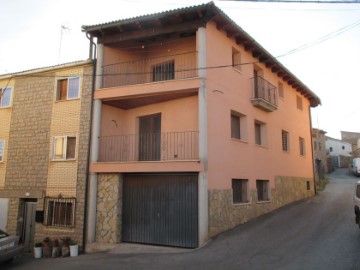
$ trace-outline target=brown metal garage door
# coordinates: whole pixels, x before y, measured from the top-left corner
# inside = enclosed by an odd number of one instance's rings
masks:
[[[123,195],[123,212],[122,241],[127,242],[141,243],[170,246],[193,248],[198,247],[198,178],[197,174],[127,174],[124,176]]]

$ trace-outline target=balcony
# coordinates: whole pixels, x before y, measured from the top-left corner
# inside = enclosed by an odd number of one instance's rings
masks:
[[[198,149],[198,131],[187,131],[185,132],[151,133],[143,134],[136,134],[112,136],[104,136],[99,138],[99,144],[100,148],[99,153],[99,162],[135,162],[156,161],[199,160]]]
[[[272,112],[276,110],[277,110],[278,106],[277,99],[277,88],[273,85],[261,77],[258,76],[253,78],[253,97],[251,101],[254,106],[267,112]]]
[[[123,86],[171,80],[177,80],[181,79],[194,78],[198,76],[197,67],[197,52],[187,52],[189,53],[184,53],[151,58],[119,63],[103,66],[103,87],[106,88],[119,86]]]

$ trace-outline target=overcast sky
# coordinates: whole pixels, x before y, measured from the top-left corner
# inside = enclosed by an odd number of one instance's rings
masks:
[[[250,3],[231,1],[215,1],[215,4],[227,14],[266,49],[281,62],[321,98],[322,106],[312,110],[313,127],[322,129],[328,132],[328,136],[340,138],[340,130],[360,132],[360,4],[340,4]],[[91,0],[0,0],[0,74],[14,72],[79,60],[87,59],[89,43],[81,29],[81,25],[90,25],[204,3],[209,1],[183,0],[103,0],[99,1]],[[303,49],[289,53],[299,47]]]

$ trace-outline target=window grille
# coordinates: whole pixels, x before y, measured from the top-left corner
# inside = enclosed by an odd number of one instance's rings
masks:
[[[71,228],[75,226],[75,208],[76,198],[57,198],[45,197],[45,211],[44,224],[45,226],[64,227]]]

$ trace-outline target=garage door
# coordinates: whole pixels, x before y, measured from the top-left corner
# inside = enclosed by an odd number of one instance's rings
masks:
[[[198,246],[198,178],[197,174],[128,174],[124,176],[123,195],[123,212],[122,241],[129,242],[181,247],[194,248]]]

